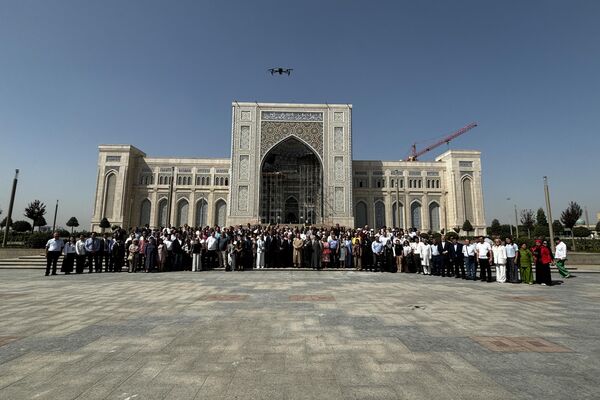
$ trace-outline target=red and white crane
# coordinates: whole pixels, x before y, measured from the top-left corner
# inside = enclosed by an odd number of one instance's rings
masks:
[[[472,129],[478,125],[473,122],[458,130],[445,137],[437,142],[421,150],[417,151],[416,147],[416,143],[413,144],[410,156],[408,157],[407,161],[417,161],[418,157],[436,148],[445,143],[448,144],[452,140]]]

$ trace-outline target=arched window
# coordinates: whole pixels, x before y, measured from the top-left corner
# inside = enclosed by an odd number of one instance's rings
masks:
[[[404,215],[403,204],[399,202],[399,211],[397,207],[398,202],[394,202],[392,206],[393,214],[393,226],[395,227],[402,228],[403,226],[403,221]],[[398,216],[398,210],[400,214]]]
[[[429,204],[429,209],[430,229],[434,232],[439,232],[441,228],[440,225],[440,207],[438,203],[437,202],[433,202]]]
[[[375,204],[375,228],[379,229],[380,228],[386,225],[385,220],[385,206],[383,202],[378,200]]]
[[[356,208],[356,226],[359,227],[363,227],[368,224],[367,206],[366,203],[365,203],[361,201],[357,203]]]
[[[226,202],[221,199],[216,202],[215,207],[215,221],[216,225],[220,226],[224,226],[226,222],[226,215],[227,209]]]
[[[140,213],[139,226],[144,227],[142,226],[150,225],[150,218],[151,204],[150,200],[146,199],[144,199],[141,203],[140,209]]]
[[[188,218],[189,204],[187,200],[183,199],[177,203],[176,226],[180,227],[188,223]]]
[[[467,178],[463,179],[462,185],[463,193],[463,204],[464,210],[465,220],[469,220],[470,222],[474,222],[473,204],[472,181],[468,176]]]
[[[225,178],[224,184],[226,185],[224,186],[228,186],[228,178]]]
[[[207,215],[208,211],[208,204],[206,200],[204,199],[200,199],[196,204],[195,225],[200,228],[205,226],[208,225]]]
[[[166,198],[164,198],[159,201],[158,206],[158,226],[161,227],[165,227],[167,226],[168,206],[168,202]]]
[[[417,201],[416,201],[412,203],[410,208],[411,212],[411,223],[412,227],[417,229],[421,229],[421,204]]]
[[[110,222],[114,215],[115,192],[116,190],[116,173],[110,173],[106,178],[105,182],[104,205],[104,210],[103,217],[106,217]]]

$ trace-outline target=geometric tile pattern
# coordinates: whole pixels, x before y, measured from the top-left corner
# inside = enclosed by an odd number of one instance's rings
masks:
[[[484,337],[473,337],[471,338],[489,350],[496,352],[530,352],[555,353],[572,352],[572,350],[538,337],[518,337],[496,336],[488,336]]]

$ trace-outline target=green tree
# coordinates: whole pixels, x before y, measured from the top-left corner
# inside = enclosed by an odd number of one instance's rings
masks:
[[[100,224],[99,225],[102,230],[103,233],[106,228],[110,228],[111,226],[111,225],[107,218],[105,216],[100,222]]]
[[[39,226],[37,222],[42,222],[43,217],[46,213],[46,208],[45,204],[38,200],[34,200],[33,202],[29,203],[25,210],[24,216],[32,220],[32,228],[32,233],[36,225]],[[44,220],[44,226],[45,224],[45,218]]]
[[[545,212],[544,212],[543,208],[539,208],[537,211],[536,216],[536,225],[539,226],[544,226],[548,227],[548,223]]]
[[[4,217],[0,222],[0,227],[4,228],[6,225],[8,217]],[[12,219],[10,223],[9,224],[9,228],[12,224]]]
[[[73,233],[74,228],[79,226],[79,223],[76,217],[72,217],[66,222],[66,226],[70,227],[71,229],[71,233]]]
[[[501,225],[498,219],[493,219],[489,230],[489,234],[493,236],[496,236],[501,235],[502,232]]]
[[[549,229],[548,225],[536,225],[533,229],[534,237],[549,237]]]
[[[558,236],[564,234],[564,227],[560,222],[559,220],[554,220],[553,225],[552,223],[554,234]]]
[[[469,232],[473,231],[474,229],[472,225],[468,219],[463,223],[462,230],[464,231],[468,234],[466,235],[469,236]]]
[[[600,234],[600,221],[598,221],[595,228],[596,232]]]
[[[38,226],[38,232],[41,232],[41,227],[45,226],[47,225],[47,221],[46,221],[44,216],[41,216],[36,220],[35,225]]]
[[[581,216],[583,212],[580,206],[575,202],[571,201],[568,207],[561,214],[561,221],[565,227],[571,230],[572,242],[573,250],[576,250],[576,247],[573,232],[573,228]]]
[[[582,238],[586,238],[590,236],[591,235],[591,231],[586,227],[578,226],[579,227],[574,227],[572,232],[575,237]]]
[[[525,209],[521,211],[521,216],[520,221],[523,226],[527,231],[528,235],[528,238],[531,238],[531,229],[534,227],[535,223],[534,214],[532,210],[530,209]]]
[[[31,225],[28,221],[20,220],[16,220],[12,225],[12,229],[16,232],[27,232],[31,230]]]

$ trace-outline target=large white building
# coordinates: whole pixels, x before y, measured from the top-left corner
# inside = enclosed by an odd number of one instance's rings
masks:
[[[435,231],[453,229],[469,219],[477,234],[486,232],[482,193],[480,152],[473,150],[452,150],[444,153],[431,162],[407,161],[352,160],[352,106],[347,104],[294,104],[233,102],[232,111],[231,158],[173,158],[151,157],[131,145],[99,145],[98,173],[92,229],[98,229],[101,219],[105,217],[113,224],[125,227],[144,226],[191,226],[282,223],[380,227],[384,225]]]

